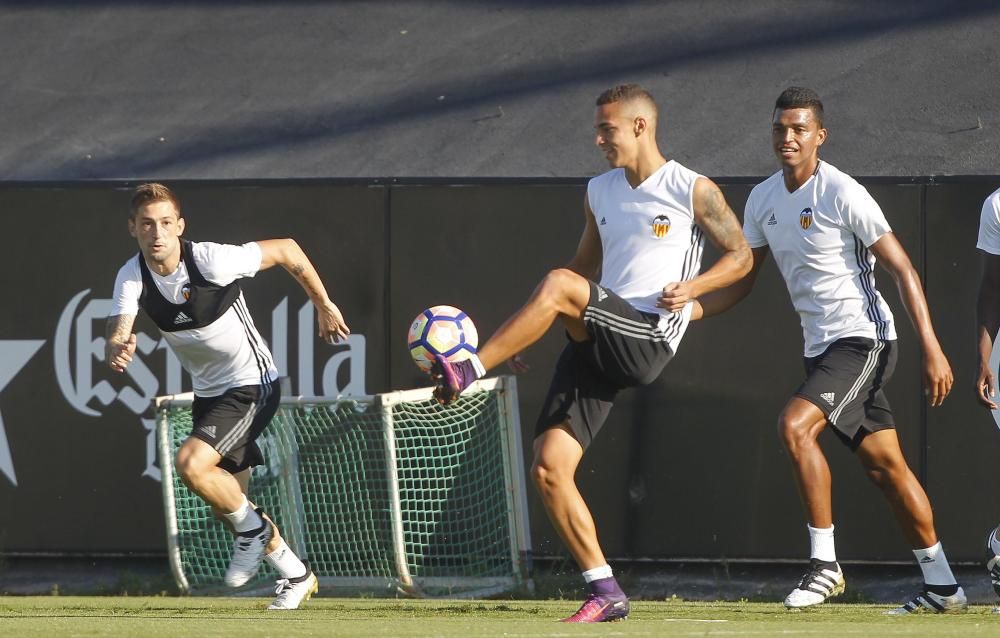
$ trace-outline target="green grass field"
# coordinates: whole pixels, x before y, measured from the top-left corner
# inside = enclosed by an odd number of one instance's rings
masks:
[[[97,636],[110,638],[152,636],[175,638],[236,638],[321,636],[380,637],[454,637],[689,636],[770,636],[863,637],[922,636],[945,637],[1000,636],[1000,615],[993,615],[989,606],[973,606],[964,614],[885,617],[886,605],[830,604],[808,611],[788,612],[778,603],[633,602],[632,616],[625,622],[596,625],[564,625],[554,620],[575,611],[576,601],[427,601],[319,598],[309,602],[303,609],[291,612],[266,612],[267,598],[96,597],[45,597],[0,597],[0,635],[15,637],[58,637]]]

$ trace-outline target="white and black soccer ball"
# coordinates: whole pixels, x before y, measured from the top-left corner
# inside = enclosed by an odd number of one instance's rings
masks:
[[[460,309],[447,305],[439,305],[427,309],[418,314],[412,322],[408,332],[407,343],[411,356],[418,367],[427,373],[430,369],[436,353],[451,361],[458,361],[467,359],[478,350],[478,333],[474,323],[468,315]]]

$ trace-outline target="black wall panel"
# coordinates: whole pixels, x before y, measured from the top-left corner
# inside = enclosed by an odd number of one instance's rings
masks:
[[[424,307],[445,303],[461,307],[473,317],[484,340],[522,304],[546,272],[570,260],[582,229],[585,180],[431,181],[177,182],[192,239],[233,242],[291,235],[305,248],[357,337],[349,346],[329,347],[315,339],[306,296],[280,268],[246,281],[245,290],[259,328],[274,350],[294,393],[372,392],[415,387],[427,382],[408,358],[404,335],[411,319]],[[159,552],[165,547],[157,468],[150,460],[148,396],[189,389],[189,380],[172,370],[150,321],[139,320],[143,352],[133,374],[113,375],[98,358],[108,301],[117,269],[137,248],[126,231],[127,183],[9,184],[0,187],[0,210],[9,239],[0,274],[6,300],[0,317],[0,373],[8,378],[0,394],[0,552]],[[691,325],[675,358],[654,385],[621,394],[607,425],[582,463],[577,479],[598,523],[604,549],[611,557],[804,558],[809,549],[802,510],[776,430],[777,415],[802,379],[802,334],[774,261],[765,266],[752,295],[725,315]],[[933,319],[956,374],[956,389],[943,408],[927,409],[922,391],[920,348],[890,276],[878,270],[877,283],[894,311],[900,342],[899,366],[889,388],[904,452],[917,475],[927,480],[942,538],[952,559],[979,560],[981,538],[1000,513],[974,504],[991,502],[993,463],[1000,441],[992,420],[972,399],[974,301],[980,275],[975,240],[981,200],[1000,183],[996,178],[866,181],[927,285]],[[839,555],[846,560],[910,560],[910,553],[887,506],[849,451],[828,433],[822,441],[832,467]],[[535,419],[565,337],[557,326],[524,355],[533,368],[519,379],[525,465],[530,464]],[[531,526],[536,554],[566,554],[529,486]],[[741,213],[751,182],[719,180],[734,210]],[[712,264],[718,253],[709,247],[703,264]]]
[[[997,456],[1000,452],[1000,435],[989,412],[975,401],[973,387],[976,369],[975,307],[981,272],[980,254],[976,247],[980,211],[985,197],[1000,185],[1000,180],[993,178],[927,186],[927,260],[927,289],[936,327],[955,374],[955,388],[944,406],[927,410],[927,469],[929,493],[933,502],[940,535],[951,554],[976,557],[974,548],[983,546],[987,533],[1000,519],[1000,509],[995,498],[997,482]]]
[[[0,343],[15,349],[25,342],[43,342],[22,368],[8,358],[12,380],[0,393],[0,408],[16,483],[0,474],[0,552],[93,552],[162,551],[165,546],[161,495],[152,443],[150,397],[191,389],[188,377],[170,371],[158,331],[143,315],[136,324],[140,350],[126,374],[115,374],[103,364],[103,338],[109,302],[117,270],[138,248],[127,232],[128,189],[100,186],[0,188],[0,210],[11,238],[2,269],[2,286],[12,293],[0,315]],[[305,293],[280,266],[243,282],[246,296],[259,330],[292,378],[294,393],[319,394],[340,388],[375,391],[385,389],[385,265],[384,192],[377,188],[271,184],[267,187],[201,183],[177,184],[187,224],[186,236],[196,240],[236,243],[291,235],[303,246],[357,334],[364,337],[364,349],[357,340],[350,346],[328,346],[317,339],[311,314],[306,314],[307,329],[299,331],[299,308],[309,303]],[[366,379],[350,378],[356,370],[368,370]]]
[[[406,334],[411,321],[422,309],[439,304],[453,305],[466,311],[475,322],[482,342],[527,300],[534,288],[549,270],[565,265],[573,255],[582,229],[584,184],[548,186],[514,185],[473,187],[431,186],[394,186],[391,192],[390,251],[390,322],[391,382],[396,389],[428,385],[428,379],[411,362],[406,345]],[[540,408],[554,364],[566,340],[557,327],[523,354],[531,369],[519,379],[520,409],[525,446],[525,467],[530,467],[534,422]],[[614,509],[624,488],[623,476],[601,464],[588,464],[580,470],[581,488],[594,499],[595,509],[601,512]],[[539,502],[531,491],[529,512],[536,551],[556,554],[562,550]],[[602,448],[624,465],[627,458],[615,435],[602,442]],[[607,515],[607,524],[602,530],[607,542],[620,547],[623,533]],[[505,365],[490,373],[509,373]]]

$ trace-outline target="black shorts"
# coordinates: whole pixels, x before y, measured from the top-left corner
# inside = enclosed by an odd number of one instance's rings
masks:
[[[195,397],[192,407],[193,427],[191,435],[209,444],[223,457],[217,466],[233,474],[253,466],[262,464],[264,460],[259,448],[255,442],[277,411],[280,401],[280,384],[276,381],[266,385],[241,386],[229,389],[221,395],[213,397]]]
[[[834,341],[820,356],[804,359],[807,377],[795,393],[819,407],[840,439],[853,450],[857,449],[864,437],[870,433],[895,427],[890,405],[883,391],[883,385],[890,380],[896,364],[897,354],[896,341],[882,341],[859,337],[848,337]]]
[[[583,342],[569,341],[557,363],[549,391],[536,425],[536,436],[567,421],[584,450],[588,447],[606,419],[618,391],[624,388],[647,384],[656,379],[673,355],[666,337],[658,326],[660,316],[655,313],[643,313],[615,294],[590,282],[591,294],[583,319],[591,340]]]

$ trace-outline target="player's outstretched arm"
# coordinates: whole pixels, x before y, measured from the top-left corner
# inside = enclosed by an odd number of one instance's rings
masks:
[[[730,286],[714,291],[695,299],[691,317],[692,321],[698,320],[720,314],[734,306],[751,293],[761,268],[766,260],[769,250],[767,246],[751,249],[751,267],[747,275]]]
[[[722,254],[710,268],[688,281],[667,283],[656,305],[677,313],[690,301],[716,290],[728,287],[746,276],[752,268],[752,256],[737,218],[727,203],[721,191],[713,181],[703,177],[696,180],[693,197],[695,222],[705,233]]]
[[[122,314],[108,317],[106,324],[105,349],[105,361],[111,369],[117,372],[123,372],[131,361],[136,348],[136,337],[132,332],[135,315]]]
[[[281,265],[303,288],[318,311],[319,337],[330,344],[347,338],[350,331],[339,309],[330,298],[318,274],[308,258],[295,240],[287,238],[257,241],[262,253],[260,270],[265,270],[275,265]]]
[[[977,343],[978,359],[976,379],[976,397],[981,404],[993,410],[997,409],[998,405],[994,399],[996,378],[989,364],[992,351],[994,338],[1000,328],[1000,256],[983,252],[982,265],[982,273],[977,301],[976,315],[977,319]]]
[[[920,340],[924,356],[924,375],[925,391],[932,406],[941,405],[951,390],[954,380],[952,370],[934,331],[925,297],[919,277],[903,247],[892,232],[888,232],[870,246],[878,261],[896,282],[900,296]]]

